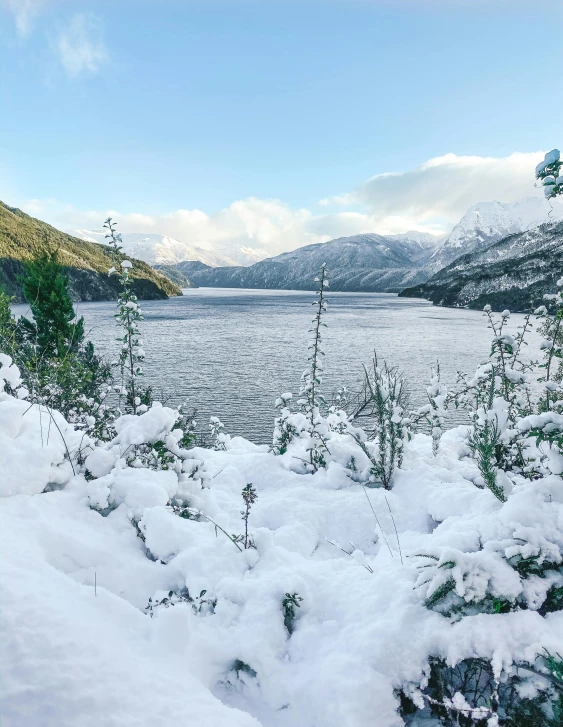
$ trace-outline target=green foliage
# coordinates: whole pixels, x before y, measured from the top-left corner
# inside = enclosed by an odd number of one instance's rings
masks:
[[[303,599],[296,593],[286,593],[284,598],[282,601],[282,610],[284,618],[284,625],[290,636],[293,632],[295,626],[296,608],[300,608],[300,603]]]
[[[19,338],[17,330],[16,322],[11,313],[10,306],[13,299],[0,287],[0,352],[8,353],[14,359],[14,354],[18,347]]]
[[[409,422],[404,413],[408,402],[408,397],[404,377],[398,369],[388,366],[385,362],[381,366],[375,353],[371,369],[364,368],[364,384],[363,401],[360,408],[372,427],[368,430],[368,439],[366,443],[359,435],[352,435],[356,442],[371,462],[371,477],[386,489],[391,489],[393,477],[397,469],[402,466],[404,446],[410,435]]]
[[[25,214],[21,210],[9,207],[0,201],[0,272],[5,290],[20,303],[23,299],[22,288],[18,279],[23,272],[23,264],[43,254],[57,253],[58,259],[69,279],[73,299],[92,300],[116,299],[118,291],[117,281],[107,277],[107,271],[111,264],[112,256],[108,247],[98,244],[77,239]],[[132,276],[134,293],[141,299],[158,299],[181,294],[181,290],[164,276],[142,261],[133,261]]]
[[[431,720],[444,727],[485,727],[494,723],[501,727],[561,727],[561,721],[563,699],[557,686],[547,680],[545,688],[538,688],[535,696],[521,696],[520,689],[530,671],[527,667],[539,674],[545,673],[535,666],[522,664],[520,669],[507,672],[500,680],[496,679],[490,662],[486,659],[472,658],[463,660],[453,667],[446,664],[444,660],[432,657],[429,661],[429,673],[426,686],[417,693],[399,692],[400,713],[407,725],[419,718]],[[465,704],[455,700],[456,694],[464,696]],[[549,668],[547,657],[544,661]]]
[[[82,318],[77,319],[68,286],[68,279],[57,259],[57,253],[43,253],[25,264],[25,273],[20,279],[24,295],[33,315],[33,322],[23,317],[20,322],[25,338],[34,344],[38,357],[57,358],[61,359],[78,351],[84,340],[84,322]]]
[[[202,590],[198,596],[192,597],[188,588],[184,588],[179,591],[170,590],[167,595],[160,599],[155,599],[149,598],[148,604],[144,611],[152,618],[161,607],[165,609],[181,603],[187,603],[191,605],[194,614],[213,613],[218,602],[216,598],[203,598],[207,594],[207,590]]]
[[[563,587],[552,586],[547,593],[546,597],[539,611],[539,613],[543,616],[549,613],[563,610]]]
[[[545,198],[550,199],[563,194],[563,177],[561,174],[563,163],[561,160],[559,150],[554,149],[546,154],[543,161],[536,168],[536,179],[541,182],[544,189]]]
[[[113,412],[106,404],[111,378],[110,368],[96,355],[92,343],[84,341],[84,326],[82,318],[77,320],[68,288],[68,279],[54,254],[43,253],[26,264],[22,282],[33,316],[33,321],[23,317],[16,322],[11,315],[9,307],[10,299],[5,291],[0,291],[0,350],[8,353],[19,368],[31,402],[44,405],[50,410],[58,410],[72,423],[87,430],[97,438],[110,437]]]

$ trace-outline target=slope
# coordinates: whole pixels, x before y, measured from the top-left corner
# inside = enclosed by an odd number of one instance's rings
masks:
[[[411,240],[408,235],[392,236],[383,236],[375,234],[362,234],[302,247],[262,261],[248,267],[211,268],[197,263],[182,263],[177,267],[199,286],[310,290],[314,288],[314,279],[321,265],[326,263],[330,271],[331,290],[342,291],[397,292],[406,285],[422,282],[429,276],[421,271],[421,267],[433,251],[436,243],[431,237],[416,235]]]
[[[503,203],[496,201],[478,203],[470,208],[460,221],[446,237],[441,245],[428,260],[426,268],[432,275],[451,263],[461,255],[485,248],[510,235],[526,231],[553,220],[563,218],[563,206],[558,204],[552,206],[544,199],[536,197],[530,197],[511,203]]]
[[[17,209],[0,202],[0,275],[3,288],[20,303],[23,299],[18,277],[23,273],[23,263],[43,251],[56,251],[60,261],[69,277],[71,293],[74,299],[84,301],[116,299],[119,287],[117,277],[108,277],[107,272],[113,263],[109,247],[80,240],[58,230],[43,222],[32,217]],[[160,299],[181,294],[180,288],[144,262],[132,259],[133,265],[131,272],[135,294],[141,299]]]
[[[402,290],[400,296],[430,299],[434,304],[478,309],[487,304],[498,310],[506,308],[515,311],[529,311],[541,304],[543,294],[547,291],[555,291],[557,279],[563,274],[563,221],[544,224],[531,230],[507,236],[485,248],[463,255],[433,276],[425,283]]]

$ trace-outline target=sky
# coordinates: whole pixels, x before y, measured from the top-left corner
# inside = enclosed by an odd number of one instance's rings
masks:
[[[211,249],[235,241],[273,254],[308,243],[361,232],[398,233],[413,229],[441,234],[449,230],[472,204],[488,200],[511,201],[536,194],[532,170],[544,151],[563,144],[563,105],[561,89],[563,2],[557,0],[0,0],[0,199],[62,229],[99,228],[110,213],[123,231],[161,233]]]

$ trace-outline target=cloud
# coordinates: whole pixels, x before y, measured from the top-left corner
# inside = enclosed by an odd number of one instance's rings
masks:
[[[67,25],[62,28],[53,44],[53,48],[66,73],[70,77],[76,77],[84,73],[96,73],[102,65],[108,61],[109,55],[103,40],[101,25],[93,15],[86,13],[78,13],[73,16]]]
[[[13,14],[18,34],[22,36],[28,35],[31,31],[35,20],[46,4],[48,0],[2,0],[1,4]]]
[[[234,202],[230,205],[212,214],[196,209],[180,209],[160,215],[129,213],[117,210],[81,210],[53,199],[42,200],[32,199],[16,203],[26,212],[64,230],[80,228],[100,229],[104,220],[109,216],[114,218],[121,232],[140,232],[164,234],[182,241],[211,250],[221,250],[228,254],[228,250],[243,246],[274,254],[309,243],[325,241],[334,236],[328,230],[308,228],[314,216],[307,209],[295,210],[277,200],[249,198]]]
[[[394,172],[377,175],[368,180],[351,193],[322,201],[325,205],[330,202],[336,205],[347,204],[360,204],[384,226],[394,226],[401,219],[414,221],[418,226],[437,225],[447,229],[457,222],[469,207],[481,201],[497,200],[503,202],[509,202],[538,194],[532,185],[534,167],[543,156],[542,152],[516,153],[500,158],[490,157],[446,155],[434,158],[406,172]]]
[[[352,192],[324,200],[322,215],[306,208],[294,209],[279,200],[252,198],[237,201],[213,214],[197,209],[181,209],[158,215],[116,210],[82,210],[55,200],[29,200],[18,203],[25,211],[64,230],[78,228],[99,229],[108,215],[114,217],[121,231],[165,234],[188,243],[227,254],[240,246],[261,250],[273,255],[305,245],[334,238],[368,232],[395,234],[413,230],[441,235],[449,231],[473,204],[483,201],[497,200],[508,202],[535,195],[541,196],[541,191],[533,187],[533,171],[543,152],[515,153],[503,158],[448,155],[434,158],[408,171],[382,174],[372,177]],[[342,206],[353,205],[358,209],[345,210]]]

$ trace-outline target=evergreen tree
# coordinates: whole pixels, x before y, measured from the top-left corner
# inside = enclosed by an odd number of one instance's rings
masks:
[[[0,352],[6,353],[12,356],[17,347],[17,330],[16,323],[10,309],[10,305],[12,301],[11,297],[0,287]]]
[[[76,353],[84,340],[84,318],[77,319],[68,287],[68,278],[57,261],[56,254],[45,252],[25,265],[25,274],[20,278],[24,295],[30,306],[34,322],[22,317],[21,326],[25,337],[36,345],[38,356],[62,358],[71,353]]]
[[[68,287],[68,278],[57,261],[56,255],[44,252],[26,264],[24,272],[20,279],[23,291],[33,313],[33,320],[23,317],[16,322],[10,312],[10,298],[4,293],[0,293],[0,352],[8,353],[19,368],[31,402],[45,406],[49,410],[58,410],[70,421],[100,437],[107,436],[112,413],[105,401],[110,379],[110,369],[95,353],[92,343],[84,341],[84,320],[77,319]]]

